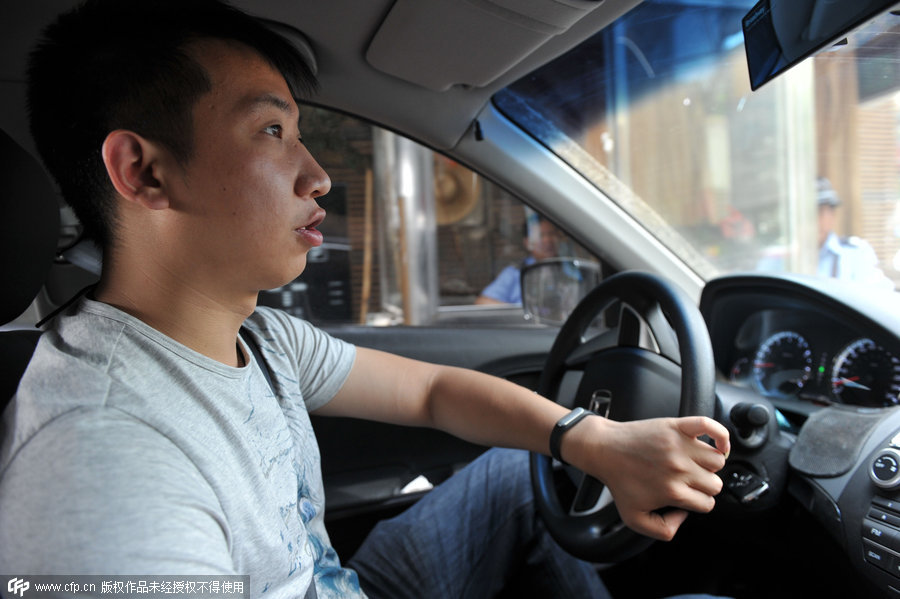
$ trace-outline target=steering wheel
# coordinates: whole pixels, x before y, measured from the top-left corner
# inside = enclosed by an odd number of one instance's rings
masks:
[[[539,382],[539,394],[570,407],[584,407],[618,422],[658,417],[699,415],[712,417],[715,409],[715,366],[708,331],[699,310],[684,292],[657,276],[629,270],[604,280],[578,304],[561,329],[552,347]],[[608,563],[623,560],[645,549],[653,541],[625,527],[608,492],[600,481],[569,466],[565,469],[571,484],[558,484],[551,458],[533,452],[529,459],[535,502],[551,536],[569,553],[587,561]],[[621,302],[617,327],[586,342],[585,336],[599,316],[603,316],[615,302]],[[573,372],[583,374],[571,403]]]

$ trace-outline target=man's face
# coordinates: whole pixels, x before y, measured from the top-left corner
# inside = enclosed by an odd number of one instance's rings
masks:
[[[198,99],[193,110],[193,154],[177,181],[172,203],[178,212],[179,236],[188,246],[186,259],[198,277],[233,290],[253,291],[280,286],[294,279],[304,270],[308,251],[322,243],[322,235],[315,228],[326,215],[315,199],[329,192],[331,181],[299,140],[298,109],[282,76],[254,51],[241,45],[212,40],[195,42],[188,50],[208,72],[213,89]]]
[[[526,248],[536,260],[542,260],[556,256],[558,251],[558,235],[557,231],[553,225],[547,221],[541,220],[535,236],[534,231],[526,240]]]

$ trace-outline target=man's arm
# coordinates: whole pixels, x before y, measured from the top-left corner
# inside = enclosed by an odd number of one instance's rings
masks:
[[[518,291],[520,284],[520,268],[513,266],[507,266],[499,273],[497,277],[482,290],[475,303],[478,304],[507,304],[516,302],[519,294]]]
[[[468,370],[420,362],[369,349],[359,348],[354,366],[338,395],[315,413],[328,416],[347,416],[406,425],[433,427],[482,445],[519,448],[547,454],[552,427],[569,410],[524,388],[503,379]],[[566,461],[608,484],[624,522],[638,532],[660,539],[671,539],[687,514],[682,510],[706,512],[712,509],[723,482],[714,474],[723,467],[730,448],[727,429],[715,421],[700,417],[660,419],[623,423],[592,416],[581,421],[563,436],[561,452]],[[706,434],[716,442],[716,449],[697,439]],[[654,511],[664,507],[681,508],[661,515]]]
[[[0,491],[0,572],[36,574],[170,575],[183,574],[235,574],[225,518],[218,497],[185,454],[158,431],[115,410],[77,410],[52,421],[25,444],[2,474]]]

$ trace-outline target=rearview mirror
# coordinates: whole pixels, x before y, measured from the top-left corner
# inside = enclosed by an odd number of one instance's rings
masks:
[[[754,91],[765,83],[823,48],[840,43],[843,36],[874,16],[895,4],[897,0],[760,0],[747,14],[742,21],[751,87]]]
[[[521,273],[522,299],[526,319],[539,324],[562,324],[568,317],[583,297],[599,284],[601,277],[600,265],[592,261],[573,258],[552,258],[524,267]]]

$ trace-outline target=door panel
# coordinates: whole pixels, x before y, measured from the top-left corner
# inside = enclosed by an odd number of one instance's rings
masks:
[[[390,510],[410,503],[422,495],[421,486],[403,489],[412,481],[423,475],[430,484],[437,485],[486,449],[463,441],[439,431],[429,429],[402,427],[347,418],[312,417],[322,455],[322,464],[330,522],[356,515]],[[535,389],[546,356],[555,338],[555,329],[531,327],[505,328],[333,327],[328,333],[360,346],[387,351],[410,358],[472,369],[506,378],[531,389]]]

